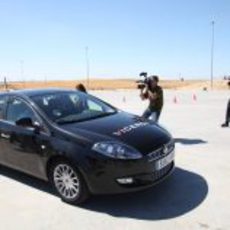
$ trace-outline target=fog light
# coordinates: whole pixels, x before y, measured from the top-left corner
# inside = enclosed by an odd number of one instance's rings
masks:
[[[133,178],[129,177],[125,178],[118,178],[117,181],[118,183],[123,184],[132,184],[134,182]]]

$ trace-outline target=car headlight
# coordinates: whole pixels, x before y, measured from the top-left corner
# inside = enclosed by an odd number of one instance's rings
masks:
[[[131,147],[121,143],[107,141],[105,142],[99,142],[94,144],[92,148],[95,151],[109,157],[117,159],[138,159],[142,158],[142,154],[138,152],[138,151]]]

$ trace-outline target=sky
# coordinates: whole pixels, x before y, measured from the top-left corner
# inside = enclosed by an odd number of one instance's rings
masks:
[[[37,1],[25,0],[0,0],[0,82],[5,77],[10,80],[65,80],[84,79],[87,74],[86,47],[88,47],[89,73],[91,78],[133,78],[138,77],[140,71],[146,71],[150,74],[156,74],[166,79],[177,79],[181,77],[192,79],[208,79],[210,75],[211,49],[212,26],[210,21],[215,20],[214,65],[214,77],[218,78],[230,74],[230,0],[109,0],[41,0]]]

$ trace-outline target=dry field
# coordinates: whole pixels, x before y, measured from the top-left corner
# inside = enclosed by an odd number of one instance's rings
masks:
[[[10,82],[7,84],[7,88],[10,89],[36,88],[50,88],[54,87],[63,88],[75,88],[76,84],[80,83],[80,82],[87,86],[87,82],[85,80],[79,81],[81,80],[71,81],[66,81],[61,81],[46,81],[48,82],[40,81],[16,82]],[[135,80],[120,79],[116,80],[107,80],[91,79],[88,87],[92,90],[99,90],[128,89],[132,89],[136,88]],[[163,80],[159,82],[161,86],[166,89],[183,89],[185,90],[210,88],[210,82],[205,80],[189,80],[185,81],[171,80]],[[226,81],[222,80],[214,80],[214,89],[220,90],[224,89],[228,89]],[[0,85],[0,90],[4,90],[5,87],[2,82]]]

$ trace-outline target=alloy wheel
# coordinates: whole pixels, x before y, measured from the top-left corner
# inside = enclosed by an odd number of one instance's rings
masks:
[[[54,168],[53,175],[53,179],[55,186],[60,194],[66,199],[70,200],[74,200],[75,199],[79,196],[80,190],[80,182],[79,178],[77,174],[73,169],[72,167],[66,164],[59,164]]]

